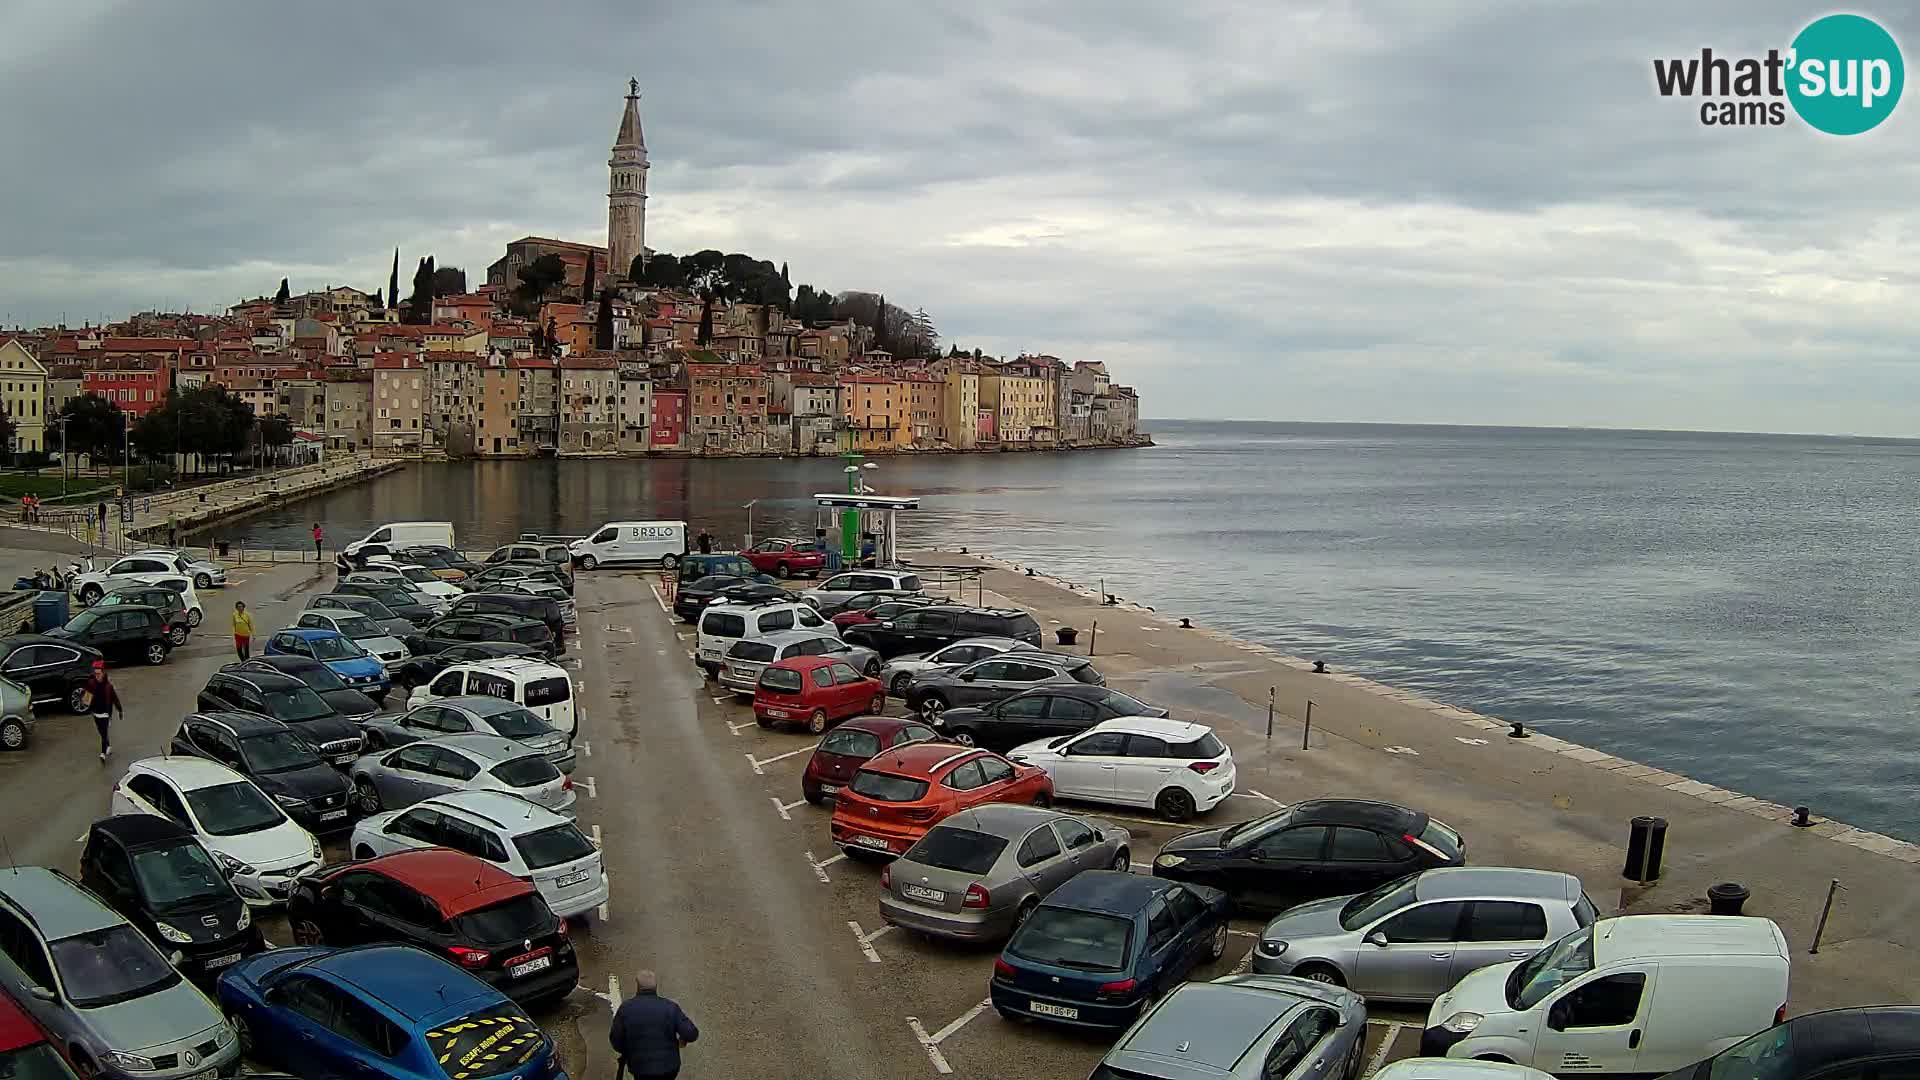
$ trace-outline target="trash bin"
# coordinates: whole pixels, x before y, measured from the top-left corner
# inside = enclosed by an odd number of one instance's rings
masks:
[[[1660,877],[1665,835],[1668,825],[1666,819],[1639,815],[1631,820],[1629,840],[1623,873],[1625,878],[1639,882],[1653,881]]]
[[[1072,627],[1064,626],[1056,630],[1057,645],[1066,646],[1071,646],[1075,644],[1077,636],[1077,629]]]
[[[224,558],[228,556],[230,551],[230,546],[229,541],[224,540],[220,540],[215,542],[215,546],[218,556]]]
[[[33,622],[35,633],[41,633],[63,626],[69,619],[69,603],[67,593],[49,590],[40,592],[33,601]]]
[[[1739,883],[1726,882],[1711,886],[1706,892],[1710,905],[1709,914],[1720,916],[1737,916],[1741,914],[1744,903],[1750,896],[1750,890]]]

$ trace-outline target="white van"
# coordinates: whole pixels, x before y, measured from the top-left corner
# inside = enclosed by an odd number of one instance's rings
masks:
[[[413,690],[406,705],[410,709],[434,699],[467,695],[485,695],[508,700],[527,708],[564,735],[571,744],[577,731],[579,716],[573,685],[567,671],[555,664],[532,658],[513,657],[469,662],[449,666],[427,683]]]
[[[593,570],[597,565],[639,564],[656,563],[664,569],[673,569],[687,552],[686,525],[685,521],[623,521],[607,523],[588,537],[568,544],[568,549],[576,565],[584,570]]]
[[[839,629],[823,618],[809,605],[796,601],[767,601],[755,603],[738,603],[721,601],[710,605],[702,611],[697,626],[695,664],[713,678],[717,678],[725,667],[726,655],[731,646],[741,639],[758,640],[780,632],[801,629],[839,636]]]
[[[1706,1059],[1785,1018],[1790,964],[1785,937],[1771,920],[1755,917],[1642,915],[1605,919],[1565,936],[1529,959],[1486,967],[1470,973],[1433,1003],[1421,1046],[1421,1055],[1504,1060],[1561,1075],[1572,1073],[1664,1074]]]
[[[434,545],[456,548],[454,528],[451,522],[397,522],[384,524],[360,540],[348,544],[341,550],[342,554],[350,556],[357,554],[361,548],[370,545],[381,545],[390,549]]]

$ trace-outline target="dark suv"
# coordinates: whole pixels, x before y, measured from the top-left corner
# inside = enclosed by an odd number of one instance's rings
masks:
[[[243,670],[237,666],[215,672],[199,693],[196,708],[202,711],[239,711],[260,714],[287,724],[332,764],[340,767],[351,762],[362,750],[365,739],[357,726],[334,711],[317,693],[300,680],[285,674]]]
[[[155,665],[164,662],[174,646],[167,617],[159,609],[142,605],[118,605],[86,610],[75,616],[63,627],[49,631],[47,636],[68,641],[96,650],[110,660],[142,661]]]
[[[540,648],[550,657],[560,655],[561,645],[543,622],[513,615],[468,613],[449,615],[441,618],[405,640],[409,651],[416,656],[431,655],[457,645],[485,641],[511,642]]]
[[[103,596],[93,607],[104,608],[131,606],[153,607],[160,612],[167,623],[169,639],[174,647],[185,645],[191,630],[197,623],[182,594],[162,585],[131,585],[122,587]]]
[[[219,762],[247,777],[301,826],[316,834],[339,832],[351,827],[351,781],[321,758],[299,733],[279,721],[254,713],[208,712],[188,714],[172,739],[169,753],[196,756]]]
[[[1039,624],[1031,615],[1017,609],[934,605],[898,614],[888,620],[858,624],[845,628],[842,635],[846,641],[873,649],[885,657],[929,652],[967,638],[982,637],[1005,637],[1025,642],[1036,647],[1042,644]]]
[[[454,598],[449,615],[482,614],[499,614],[534,619],[545,623],[557,642],[564,636],[564,613],[558,601],[552,598],[512,592],[480,592]]]

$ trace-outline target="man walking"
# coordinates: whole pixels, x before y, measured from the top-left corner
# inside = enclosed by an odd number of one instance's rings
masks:
[[[698,1039],[698,1029],[677,1003],[658,995],[655,972],[643,969],[635,977],[636,996],[621,1004],[613,1019],[610,1041],[621,1068],[630,1073],[634,1080],[674,1080],[680,1070],[680,1050]]]
[[[231,622],[233,638],[237,656],[240,661],[250,660],[250,640],[253,635],[254,627],[252,618],[244,603],[237,600]]]
[[[107,675],[104,660],[94,660],[92,667],[92,675],[84,685],[84,692],[97,729],[101,747],[99,757],[103,763],[111,753],[109,730],[112,713],[116,711],[124,718],[124,709],[113,685]]]
[[[322,562],[322,550],[324,539],[323,529],[319,523],[315,522],[312,529],[312,538],[315,549],[317,563]]]

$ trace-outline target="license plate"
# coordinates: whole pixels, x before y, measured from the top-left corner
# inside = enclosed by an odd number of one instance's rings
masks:
[[[208,1069],[190,1075],[184,1080],[217,1080],[218,1073],[218,1069]]]
[[[579,884],[587,881],[591,874],[591,870],[582,870],[559,878],[556,882],[556,887],[564,888]]]
[[[823,784],[820,787],[821,796],[826,797],[836,796],[841,789],[839,785]]]
[[[852,843],[862,846],[882,850],[891,850],[888,842],[880,838],[861,835],[852,838]]]
[[[508,975],[512,978],[522,977],[531,973],[549,968],[552,962],[549,956],[542,956],[522,963],[514,965],[508,969]]]
[[[340,809],[320,813],[319,820],[323,822],[344,819],[349,812],[345,809]]]
[[[1059,1006],[1036,1001],[1029,1004],[1029,1011],[1037,1015],[1050,1016],[1070,1020],[1077,1020],[1079,1016],[1079,1009],[1072,1007]]]
[[[241,958],[240,953],[236,953],[207,959],[202,966],[209,970],[222,968],[238,962]]]
[[[768,708],[765,712],[771,717],[786,719],[789,715],[788,710]]]
[[[944,891],[932,889],[912,884],[902,884],[901,889],[903,896],[935,903],[944,903],[946,896]]]
[[[356,760],[356,755],[349,753],[350,754],[336,755],[330,759],[331,763],[335,765],[343,765],[348,764]]]

